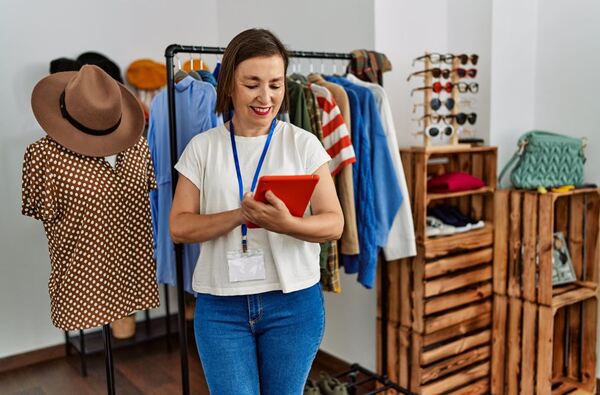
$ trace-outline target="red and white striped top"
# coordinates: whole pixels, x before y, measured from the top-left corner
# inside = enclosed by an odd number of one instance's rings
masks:
[[[356,162],[356,156],[352,144],[351,137],[340,110],[335,101],[334,97],[328,89],[322,86],[315,84],[308,84],[317,99],[319,107],[322,111],[322,144],[332,159],[329,163],[330,172],[334,176],[341,171],[344,166],[352,164]]]

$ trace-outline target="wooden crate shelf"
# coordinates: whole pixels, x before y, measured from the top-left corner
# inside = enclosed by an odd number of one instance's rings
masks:
[[[495,190],[490,187],[483,187],[478,189],[465,191],[446,193],[429,193],[427,196],[427,202],[429,203],[436,200],[456,198],[466,196],[471,196],[481,194],[493,194]]]
[[[477,220],[483,220],[489,224],[493,223],[494,212],[493,207],[494,202],[493,195],[496,188],[496,164],[497,152],[496,147],[445,147],[444,151],[440,152],[422,147],[414,147],[406,149],[401,149],[401,153],[414,220],[416,238],[419,243],[430,241],[425,235],[427,210],[429,205],[440,203],[446,203],[458,207],[461,212]],[[451,193],[427,193],[427,180],[432,176],[439,175],[455,171],[460,171],[481,178],[486,186],[476,190]],[[469,248],[468,244],[465,249]]]
[[[491,352],[493,305],[494,207],[494,194],[496,187],[496,147],[446,147],[439,149],[432,147],[416,147],[401,151],[415,226],[417,256],[388,263],[388,289],[386,334],[388,339],[387,356],[387,375],[394,381],[418,394],[445,394],[462,395],[489,394],[491,382]],[[438,204],[455,205],[462,213],[485,223],[483,228],[447,236],[427,237],[425,233],[427,207]],[[483,179],[485,186],[477,190],[443,194],[427,193],[426,186],[428,177],[453,171],[462,171]],[[378,325],[381,326],[381,294],[378,292]],[[378,353],[381,353],[381,339],[378,338]]]
[[[549,306],[559,307],[572,298],[584,298],[597,289],[598,279],[598,249],[600,202],[600,194],[598,189],[582,189],[562,194],[554,193],[540,194],[533,192],[514,190],[500,190],[495,193],[495,223],[494,292],[501,295],[506,295]],[[578,290],[563,292],[571,286],[552,286],[553,236],[554,232],[562,232],[567,242],[578,282],[575,286]]]
[[[534,303],[518,298],[502,295],[494,295],[494,320],[492,332],[491,394],[513,394],[520,393],[544,395],[549,394],[569,394],[576,390],[586,393],[596,393],[596,337],[598,301],[596,295],[556,308]]]
[[[387,375],[394,381],[416,393],[425,395],[452,394],[488,394],[490,390],[491,329],[489,327],[472,330],[465,334],[445,339],[436,339],[431,343],[432,339],[401,326],[388,324],[388,337],[391,345],[388,350],[388,370]]]

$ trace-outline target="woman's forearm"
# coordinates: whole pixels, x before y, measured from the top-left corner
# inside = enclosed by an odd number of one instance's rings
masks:
[[[210,214],[206,215],[187,213],[181,213],[172,217],[170,227],[171,237],[175,243],[192,243],[203,242],[217,238],[228,233],[233,229],[241,225],[242,221],[241,209],[236,209],[215,214]]]
[[[306,241],[320,243],[328,241],[337,240],[340,238],[343,230],[344,222],[343,216],[336,213],[322,213],[317,215],[313,215],[308,217],[292,217],[289,224],[288,229],[286,233],[290,236]]]

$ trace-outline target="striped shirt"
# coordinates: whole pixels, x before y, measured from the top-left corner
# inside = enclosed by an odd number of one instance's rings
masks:
[[[352,164],[356,162],[356,156],[352,144],[350,134],[339,109],[331,92],[325,87],[315,84],[310,84],[311,89],[317,99],[319,107],[322,111],[322,144],[332,159],[329,163],[329,168],[332,175],[339,173],[344,166]]]

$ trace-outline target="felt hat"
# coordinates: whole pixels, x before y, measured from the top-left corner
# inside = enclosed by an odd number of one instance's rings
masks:
[[[77,153],[89,156],[99,157],[112,155],[123,151],[136,144],[143,132],[145,125],[143,109],[134,95],[125,87],[116,81],[98,66],[85,64],[80,71],[62,72],[49,75],[37,83],[33,90],[31,101],[33,112],[40,125],[49,136],[63,146]]]
[[[146,90],[156,90],[161,88],[166,85],[167,80],[166,69],[165,65],[156,62],[150,59],[139,59],[130,64],[126,72],[126,77],[129,84],[137,89]]]

